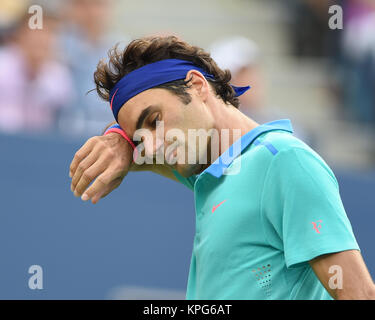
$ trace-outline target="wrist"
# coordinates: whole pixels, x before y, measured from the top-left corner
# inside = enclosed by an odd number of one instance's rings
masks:
[[[137,156],[137,151],[136,147],[133,142],[127,135],[117,123],[112,125],[106,129],[103,135],[106,135],[111,133],[115,133],[121,135],[124,139],[128,141],[128,143],[131,147],[135,154],[134,155],[134,161]]]
[[[124,133],[125,135],[125,133],[120,126],[120,125],[117,124],[117,123],[113,123],[111,124],[104,130],[103,135],[106,135],[112,132],[115,132],[122,135],[125,138],[123,135]]]
[[[102,132],[102,135],[104,135],[104,134],[107,130],[108,129],[114,125],[118,123],[115,121],[112,122],[107,125],[106,126]]]

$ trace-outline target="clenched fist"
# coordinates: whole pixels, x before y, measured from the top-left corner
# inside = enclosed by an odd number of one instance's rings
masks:
[[[89,139],[76,153],[70,166],[70,177],[72,178],[71,189],[75,196],[80,197],[84,201],[91,199],[92,203],[96,203],[120,185],[122,181],[128,172],[133,158],[133,150],[129,143],[120,135],[116,133],[110,133],[103,136],[96,136]],[[88,187],[93,180],[92,186]]]

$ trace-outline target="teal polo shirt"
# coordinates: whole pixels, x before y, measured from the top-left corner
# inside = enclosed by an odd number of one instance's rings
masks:
[[[320,282],[307,261],[320,255],[354,249],[359,249],[340,197],[338,184],[333,172],[320,156],[302,141],[292,135],[293,129],[289,120],[285,119],[267,123],[253,129],[239,139],[212,164],[199,174],[186,178],[174,171],[177,178],[195,193],[196,227],[186,295],[188,299],[332,299]]]

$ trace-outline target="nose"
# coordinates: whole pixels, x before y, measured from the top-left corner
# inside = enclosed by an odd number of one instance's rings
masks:
[[[142,138],[143,144],[144,142],[145,152],[145,156],[148,158],[155,158],[157,154],[161,152],[163,155],[164,139],[161,137],[155,137],[155,135],[153,135],[152,140],[148,138]]]

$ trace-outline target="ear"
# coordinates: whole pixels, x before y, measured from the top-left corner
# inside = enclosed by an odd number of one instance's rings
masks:
[[[198,71],[196,70],[190,70],[187,74],[185,80],[185,81],[189,81],[190,79],[189,86],[190,84],[192,90],[194,90],[199,97],[204,101],[202,102],[206,102],[207,99],[210,91],[209,88],[209,84],[205,77]]]

